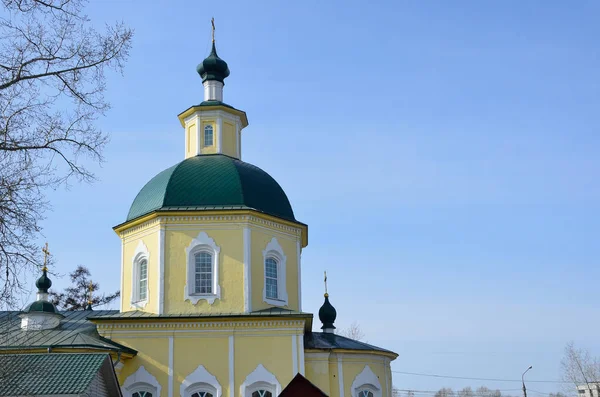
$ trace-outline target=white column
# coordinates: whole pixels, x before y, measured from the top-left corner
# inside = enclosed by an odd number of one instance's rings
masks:
[[[160,226],[158,237],[158,262],[159,266],[158,289],[157,287],[158,295],[158,314],[163,314],[164,310],[164,254],[164,249],[165,231],[163,226]]]
[[[340,397],[344,397],[344,386],[343,373],[342,354],[337,354],[338,366],[338,377],[339,391],[339,395]]]
[[[245,312],[249,313],[252,309],[251,294],[251,230],[247,225],[243,230],[244,257],[244,304]]]
[[[235,381],[234,374],[235,376],[234,369],[235,364],[234,359],[234,336],[230,334],[229,339],[229,396],[231,397],[235,397],[234,382]]]
[[[168,397],[173,397],[173,385],[174,365],[173,336],[169,336],[169,354],[168,361],[169,359],[168,366]]]
[[[218,115],[216,122],[216,133],[217,137],[216,148],[217,153],[222,153],[222,135],[223,137],[222,128],[222,117]]]
[[[121,304],[121,311],[126,311],[124,302],[125,304],[126,299],[123,294],[124,288],[124,272],[123,274],[124,268],[124,237],[121,235],[118,236],[121,238],[121,277],[120,286],[121,298],[120,296]]]
[[[296,246],[297,250],[297,263],[298,291],[298,310],[302,312],[302,296],[301,275],[301,245],[300,238],[298,238]]]

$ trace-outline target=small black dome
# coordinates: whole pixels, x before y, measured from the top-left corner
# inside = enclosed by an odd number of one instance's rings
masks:
[[[203,83],[208,80],[215,80],[224,83],[224,79],[229,76],[230,72],[227,63],[217,55],[215,44],[213,41],[211,52],[207,58],[202,61],[197,67],[197,72],[202,78]]]
[[[325,294],[325,300],[323,306],[319,310],[319,318],[323,325],[320,329],[335,329],[334,322],[337,316],[337,313],[334,307],[330,303],[328,298],[328,294]]]

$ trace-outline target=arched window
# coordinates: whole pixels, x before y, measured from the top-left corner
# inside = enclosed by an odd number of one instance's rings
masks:
[[[213,397],[213,394],[207,391],[201,391],[192,394],[191,397]]]
[[[272,393],[270,391],[262,389],[256,391],[254,391],[251,396],[252,397],[272,397]]]
[[[213,129],[212,125],[206,125],[204,128],[204,146],[212,146],[213,144]]]
[[[374,397],[373,393],[369,390],[360,390],[358,393],[358,397]]]
[[[272,238],[263,251],[264,275],[263,301],[274,306],[287,306],[288,302],[288,298],[286,288],[286,256],[281,246],[276,238]]]
[[[200,232],[196,238],[186,247],[187,267],[187,273],[186,284],[184,294],[184,299],[189,300],[192,304],[196,304],[200,300],[206,300],[212,305],[216,298],[220,298],[219,273],[219,259],[220,247],[216,245],[215,241],[204,232]]]
[[[362,372],[357,375],[354,380],[351,386],[352,393],[352,397],[382,397],[382,387],[377,376],[371,369],[369,365],[365,365]]]
[[[181,384],[180,389],[180,397],[222,397],[222,389],[216,377],[206,370],[206,369],[203,365],[199,365],[196,369],[185,378]]]
[[[148,274],[148,263],[145,258],[140,260],[138,264],[139,268],[139,289],[138,300],[143,301],[147,299]],[[147,397],[145,396],[138,396],[141,397]],[[147,396],[150,397],[152,396]]]
[[[278,299],[278,262],[276,258],[272,257],[268,257],[265,261],[265,279],[266,297],[272,299]]]
[[[149,391],[137,391],[132,394],[131,397],[153,397],[153,394]]]
[[[204,251],[194,254],[195,274],[195,279],[194,292],[197,294],[212,294],[213,274],[213,259],[211,253]]]

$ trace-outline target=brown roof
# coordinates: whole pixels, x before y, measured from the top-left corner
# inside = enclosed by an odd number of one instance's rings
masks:
[[[299,373],[298,373],[288,385],[284,389],[279,395],[279,397],[328,397],[325,393]]]

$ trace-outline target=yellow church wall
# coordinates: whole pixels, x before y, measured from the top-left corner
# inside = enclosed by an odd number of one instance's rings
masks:
[[[186,140],[187,144],[186,149],[186,158],[196,155],[197,145],[197,127],[196,123],[191,123],[187,128],[186,135],[187,133]]]
[[[389,392],[391,387],[392,386],[387,383],[391,381],[387,376],[387,367],[389,367],[389,360],[382,356],[374,354],[363,354],[343,353],[341,356],[343,370],[344,386],[344,396],[356,396],[351,387],[356,377],[364,370],[367,364],[377,377],[381,386],[382,392],[382,396],[390,396]]]
[[[158,233],[159,227],[158,223],[153,223],[141,228],[134,233],[129,234],[123,240],[122,271],[121,302],[121,311],[142,310],[158,312],[158,293],[157,289],[158,283],[159,267],[158,248],[159,240]],[[148,298],[146,303],[132,304],[133,274],[133,263],[137,250],[141,248],[148,251]],[[140,246],[140,241],[144,246]]]
[[[222,145],[222,153],[237,158],[237,141],[235,131],[235,127],[233,123],[223,122],[223,129],[222,136],[223,140]]]
[[[329,353],[323,353],[319,352],[317,353],[305,353],[305,376],[309,380],[323,391],[326,395],[331,395],[330,380],[330,374],[333,370],[329,367],[333,365],[329,360]]]
[[[164,267],[165,283],[165,302],[164,313],[233,312],[243,312],[244,308],[243,265],[243,240],[241,227],[231,226],[226,229],[205,228],[184,226],[179,230],[168,226],[165,231],[165,263]],[[200,231],[205,231],[220,249],[219,258],[219,281],[221,299],[216,299],[211,305],[206,299],[201,299],[195,305],[188,301],[184,301],[184,292],[186,287],[187,267],[186,248],[190,246],[193,239],[197,237]]]
[[[274,236],[283,250],[286,257],[286,286],[288,302],[284,307],[294,310],[299,310],[298,291],[297,243],[297,237],[287,235],[275,229],[253,225],[251,227],[251,242],[252,248],[251,257],[252,271],[251,275],[252,285],[252,310],[259,310],[271,307],[274,305],[264,302],[263,290],[265,285],[264,266],[264,257],[263,252]]]
[[[118,375],[119,383],[122,385],[128,377],[137,371],[142,366],[153,376],[157,379],[161,386],[161,391],[160,395],[165,397],[168,396],[168,387],[169,340],[165,337],[142,337],[138,336],[120,337],[114,338],[115,341],[138,351],[138,354],[133,358],[125,361],[123,367]]]

